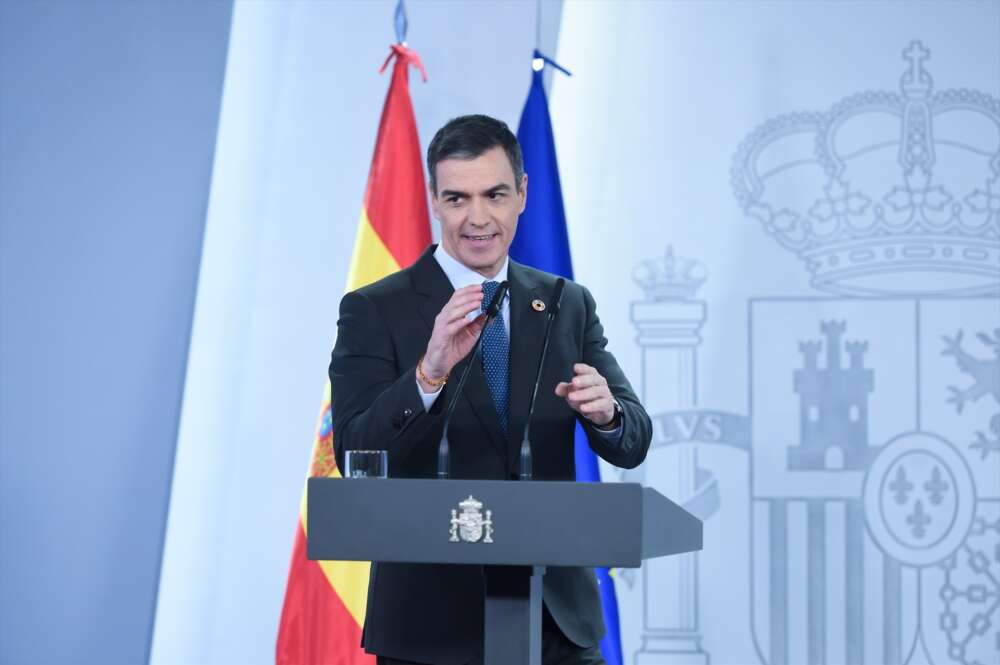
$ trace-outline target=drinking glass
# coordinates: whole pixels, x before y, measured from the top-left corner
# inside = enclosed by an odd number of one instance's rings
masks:
[[[345,464],[347,478],[386,478],[388,470],[387,451],[383,450],[347,450]]]

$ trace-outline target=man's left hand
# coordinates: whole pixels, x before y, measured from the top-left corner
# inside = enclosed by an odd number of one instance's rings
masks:
[[[611,423],[615,415],[614,400],[606,380],[595,368],[583,363],[578,363],[573,365],[574,377],[570,382],[559,382],[555,388],[555,394],[565,399],[570,407],[599,428]]]

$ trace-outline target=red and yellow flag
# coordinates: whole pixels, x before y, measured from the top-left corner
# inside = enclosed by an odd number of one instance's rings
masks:
[[[427,78],[417,54],[397,43],[381,71],[395,58],[391,81],[382,114],[352,258],[346,290],[352,291],[413,263],[431,241],[422,157],[408,86],[408,68],[412,63]],[[359,645],[364,616],[370,564],[363,562],[311,561],[307,559],[306,495],[303,491],[276,647],[276,662],[280,665],[373,665],[374,658],[364,653]],[[312,452],[309,476],[340,477],[334,458],[331,419],[331,388],[327,381]]]

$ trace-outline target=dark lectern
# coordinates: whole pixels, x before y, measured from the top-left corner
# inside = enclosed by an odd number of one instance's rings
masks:
[[[629,483],[524,482],[459,480],[311,478],[308,482],[308,557],[319,560],[366,560],[380,562],[476,564],[486,566],[485,665],[540,664],[541,642],[542,577],[546,566],[584,566],[637,567],[645,559],[702,549],[702,522],[652,489]]]

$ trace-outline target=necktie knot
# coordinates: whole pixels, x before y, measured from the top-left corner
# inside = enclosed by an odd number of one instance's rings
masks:
[[[488,306],[495,296],[500,285],[497,281],[487,281],[482,284],[484,296],[481,306],[481,311],[486,311]]]

